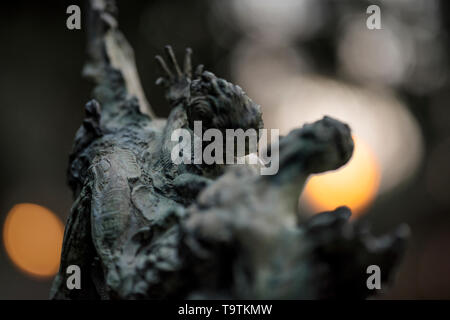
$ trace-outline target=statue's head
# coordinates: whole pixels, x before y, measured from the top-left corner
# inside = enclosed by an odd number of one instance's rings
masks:
[[[354,146],[350,128],[348,125],[330,117],[326,116],[324,118],[313,123],[307,123],[302,128],[291,131],[287,137],[280,144],[280,167],[286,166],[290,163],[294,165],[298,163],[302,163],[304,171],[308,173],[318,173],[336,169],[348,162],[352,155]]]
[[[194,121],[202,121],[203,129],[216,128],[222,131],[226,129],[236,129],[240,128],[244,130],[251,129],[258,130],[263,127],[262,115],[260,110],[260,106],[253,102],[240,87],[217,77],[210,72],[204,71],[200,77],[192,81],[190,85],[190,97],[188,100],[187,113],[190,126],[192,129]]]

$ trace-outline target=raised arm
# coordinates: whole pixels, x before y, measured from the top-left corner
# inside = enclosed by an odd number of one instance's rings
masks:
[[[95,81],[94,96],[102,107],[102,113],[108,116],[116,113],[126,100],[133,96],[137,97],[139,110],[143,113],[153,118],[155,117],[150,105],[147,100],[141,85],[135,63],[133,50],[122,33],[118,30],[117,11],[115,1],[111,0],[88,0],[87,42],[87,51],[89,59],[84,68],[83,75]]]

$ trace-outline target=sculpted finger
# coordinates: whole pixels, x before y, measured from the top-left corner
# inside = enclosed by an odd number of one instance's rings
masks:
[[[196,77],[200,77],[202,74],[204,69],[204,65],[201,64],[197,66],[195,71],[195,75]]]
[[[192,61],[191,63],[192,50],[191,48],[187,48],[186,50],[184,62],[184,72],[190,79],[192,76]]]
[[[160,77],[156,80],[155,84],[158,85],[160,85],[166,87],[169,85],[169,84],[165,78],[161,77]]]
[[[180,77],[182,76],[182,73],[175,56],[172,48],[170,45],[166,45],[165,48],[166,55],[168,56],[169,62],[173,67],[176,72],[177,76]]]
[[[162,71],[163,72],[167,75],[170,80],[174,79],[174,75],[173,74],[170,70],[166,64],[164,60],[161,56],[157,55],[155,58],[157,62],[158,65]]]

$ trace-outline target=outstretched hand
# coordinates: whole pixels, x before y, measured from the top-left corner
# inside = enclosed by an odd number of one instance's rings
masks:
[[[176,104],[181,101],[189,98],[190,94],[189,87],[193,77],[197,77],[203,73],[203,65],[199,65],[193,75],[192,70],[192,64],[191,60],[192,50],[189,48],[186,49],[184,60],[183,70],[180,68],[171,46],[167,45],[165,48],[168,64],[164,60],[161,56],[157,55],[155,58],[164,75],[156,80],[156,84],[165,87],[166,91],[166,97],[171,105]]]

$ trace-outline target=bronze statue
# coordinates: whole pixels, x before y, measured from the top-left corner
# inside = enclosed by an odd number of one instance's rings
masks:
[[[407,232],[404,227],[389,235],[377,239],[357,223],[349,222],[350,210],[345,207],[318,214],[306,220],[298,215],[298,199],[308,175],[338,168],[350,159],[353,149],[350,127],[329,117],[292,131],[279,141],[279,172],[275,175],[262,176],[251,165],[201,164],[175,164],[171,161],[172,133],[177,127],[192,131],[194,121],[201,121],[206,128],[216,128],[222,131],[228,128],[259,129],[263,126],[261,110],[240,88],[199,67],[193,70],[191,63],[191,50],[187,49],[183,67],[179,65],[171,47],[166,47],[167,62],[158,56],[157,61],[165,75],[156,81],[166,88],[166,98],[172,110],[167,120],[154,117],[142,92],[136,72],[131,49],[117,27],[114,2],[92,0],[89,14],[88,47],[90,58],[84,73],[95,80],[94,99],[85,105],[86,117],[76,135],[68,173],[75,200],[66,226],[60,270],[53,284],[51,299],[150,299],[195,298],[317,299],[326,298],[364,298],[373,293],[366,286],[366,267],[375,264],[381,267],[383,280],[387,280],[403,249]],[[66,267],[77,264],[83,273],[81,290],[69,290],[66,285]]]

